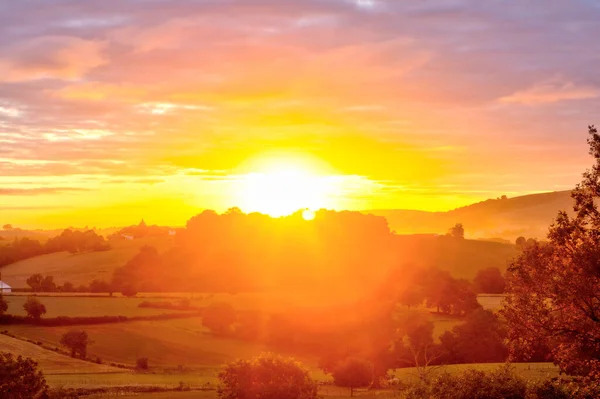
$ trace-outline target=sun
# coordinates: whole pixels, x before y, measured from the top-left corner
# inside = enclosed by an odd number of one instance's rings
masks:
[[[334,191],[326,175],[320,175],[309,166],[290,160],[280,159],[275,162],[266,162],[260,170],[245,174],[240,177],[237,193],[237,202],[242,210],[246,212],[258,212],[277,217],[284,216],[302,210],[302,215],[305,220],[311,220],[315,218],[314,210],[331,207],[333,203]]]

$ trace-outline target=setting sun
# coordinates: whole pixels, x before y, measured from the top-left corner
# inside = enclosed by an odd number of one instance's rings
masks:
[[[247,212],[260,212],[276,217],[287,215],[305,208],[303,217],[308,220],[314,218],[313,210],[327,207],[331,205],[330,196],[334,188],[327,184],[327,178],[296,166],[282,164],[278,166],[273,166],[267,171],[250,173],[243,176],[239,194],[239,199],[242,209]]]

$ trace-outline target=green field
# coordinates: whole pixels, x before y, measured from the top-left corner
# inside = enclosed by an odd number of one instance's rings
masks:
[[[199,317],[164,321],[142,321],[77,327],[86,330],[94,343],[88,347],[88,355],[93,358],[99,356],[106,362],[125,363],[133,366],[137,358],[142,356],[149,357],[150,367],[175,367],[179,365],[197,368],[213,368],[239,357],[245,358],[254,356],[266,350],[266,346],[232,339],[214,337],[206,332]],[[42,342],[50,346],[58,346],[61,336],[73,327],[43,327],[27,325],[10,325],[3,328],[18,336]]]
[[[48,311],[44,317],[56,317],[60,316],[81,317],[114,316],[125,316],[129,317],[138,316],[147,316],[168,313],[181,313],[181,311],[177,311],[149,308],[141,308],[137,306],[142,302],[150,300],[142,298],[127,298],[119,296],[112,297],[106,296],[88,297],[56,296],[42,296],[38,297],[39,301],[43,303]],[[22,316],[26,315],[23,306],[28,297],[22,295],[4,295],[9,307],[8,313]]]
[[[14,263],[0,268],[2,279],[14,288],[27,288],[26,279],[36,273],[53,276],[58,284],[62,284],[68,280],[76,286],[81,285],[88,285],[93,279],[110,280],[115,269],[122,266],[136,254],[143,245],[151,245],[162,251],[170,246],[171,242],[169,238],[142,238],[130,241],[124,240],[110,241],[111,249],[107,251],[72,254],[68,252],[62,252],[39,256]]]
[[[46,373],[58,375],[70,374],[75,371],[78,373],[92,373],[90,374],[122,372],[122,370],[117,368],[106,365],[102,365],[71,358],[55,352],[42,348],[38,345],[21,340],[16,339],[0,334],[0,351],[7,352],[32,358],[38,362],[41,369]]]

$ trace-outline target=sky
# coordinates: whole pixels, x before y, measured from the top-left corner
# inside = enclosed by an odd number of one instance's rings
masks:
[[[492,197],[571,189],[591,162],[585,143],[588,125],[597,122],[600,99],[600,0],[483,1],[479,0],[118,0],[0,0],[0,222],[26,227],[107,226],[130,224],[144,218],[150,223],[181,225],[191,216],[207,208],[223,211],[236,205],[249,212],[285,213],[294,207],[346,209],[398,208],[443,211]]]

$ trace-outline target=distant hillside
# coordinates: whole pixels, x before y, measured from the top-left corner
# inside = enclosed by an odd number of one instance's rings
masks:
[[[512,244],[464,239],[456,239],[444,236],[426,235],[400,235],[395,238],[394,246],[401,259],[401,266],[408,266],[414,268],[428,268],[433,267],[448,271],[456,278],[474,279],[478,271],[490,267],[499,268],[503,273],[506,269],[509,261],[519,254],[516,246]]]
[[[20,261],[0,268],[2,279],[14,288],[27,288],[26,279],[33,274],[38,273],[54,276],[56,282],[60,285],[68,281],[77,286],[82,285],[88,285],[93,279],[110,280],[115,269],[122,266],[136,254],[143,245],[151,245],[162,251],[171,246],[172,242],[169,237],[151,237],[133,240],[110,241],[111,249],[107,251],[78,253],[60,252],[38,256]]]
[[[560,210],[572,211],[573,202],[570,196],[570,191],[560,191],[509,198],[491,199],[446,212],[429,212],[409,210],[370,210],[365,212],[386,217],[392,230],[400,234],[446,233],[449,227],[457,223],[463,223],[467,237],[476,238],[502,238],[513,242],[519,236],[542,238],[546,236],[548,228]]]

